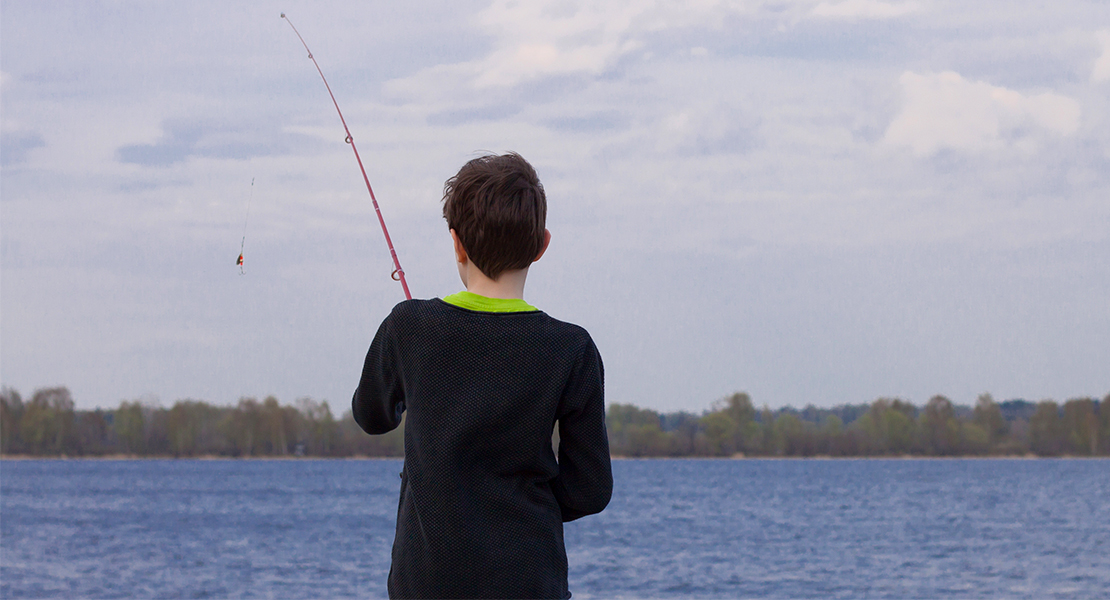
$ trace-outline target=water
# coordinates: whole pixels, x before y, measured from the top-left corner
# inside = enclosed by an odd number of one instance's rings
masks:
[[[1110,598],[1110,460],[623,460],[614,462],[615,494],[607,511],[566,525],[571,589],[576,598]],[[400,461],[0,461],[0,597],[299,598],[384,597],[399,485]]]

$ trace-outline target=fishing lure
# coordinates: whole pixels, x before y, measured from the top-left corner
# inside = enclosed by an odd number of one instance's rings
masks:
[[[325,85],[336,109],[346,134],[345,142],[350,145],[354,153],[386,241],[395,268],[391,274],[391,278],[401,283],[406,299],[412,299],[407,283],[404,271],[401,266],[396,252],[387,229],[384,219],[352,136],[333,93],[320,67],[304,39],[288,17],[282,12],[280,17],[288,23],[302,43]]]
[[[236,265],[240,267],[240,274],[245,275],[244,266],[244,258],[245,236],[247,229],[247,225],[249,221],[250,206],[253,198],[253,190],[255,178],[252,177],[250,194],[248,200],[246,215],[244,222],[243,236],[241,242],[241,250],[236,262]]]

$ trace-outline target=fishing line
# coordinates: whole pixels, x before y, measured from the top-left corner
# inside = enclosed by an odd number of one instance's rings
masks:
[[[357,161],[390,252],[395,269],[391,274],[391,278],[401,283],[405,295],[408,300],[412,298],[406,281],[405,274],[401,266],[386,226],[384,219],[357,149],[352,136],[333,93],[320,67],[304,39],[283,11],[280,17],[286,20],[297,35],[321,77],[336,109],[346,134],[345,142],[351,146]]]
[[[250,206],[253,198],[253,190],[255,179],[253,176],[252,179],[250,189],[250,194],[248,200],[246,215],[244,222],[243,234],[241,244],[241,250],[236,263],[240,268],[240,274],[245,275],[244,266],[244,257],[243,255],[245,243],[245,236],[247,229],[247,225],[249,221]]]

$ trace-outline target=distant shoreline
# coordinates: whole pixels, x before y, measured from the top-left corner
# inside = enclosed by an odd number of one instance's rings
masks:
[[[383,456],[379,457],[363,456],[332,457],[320,456],[247,456],[243,457],[211,455],[178,457],[170,456],[107,455],[101,456],[47,456],[25,455],[0,455],[0,460],[24,461],[51,460],[80,461],[84,460],[97,461],[129,461],[152,460],[183,460],[206,461],[274,461],[325,460],[333,461],[352,460],[399,460],[404,458]]]
[[[841,461],[864,460],[939,460],[943,461],[962,460],[1110,460],[1108,456],[1076,456],[1072,455],[1050,456],[1039,456],[1032,454],[1022,455],[979,456],[917,456],[911,455],[889,456],[807,456],[728,456],[724,457],[704,456],[660,456],[656,457],[610,456],[613,461],[659,460],[738,461],[742,460],[763,461]],[[45,456],[23,455],[0,455],[1,461],[134,461],[155,460],[208,461],[300,461],[323,460],[330,461],[401,460],[405,457],[385,457],[359,456],[337,457],[309,456],[251,456],[241,457],[209,455],[184,457],[160,456],[113,455],[99,456]]]
[[[722,460],[745,460],[794,461],[798,460],[807,461],[886,460],[1030,460],[1087,459],[1110,460],[1108,456],[1073,456],[1069,455],[1053,456],[1040,456],[1032,454],[1027,455],[969,456],[918,456],[910,455],[888,456],[743,456],[681,456],[669,457],[665,456],[653,457],[611,456],[611,460],[707,460],[711,461]]]

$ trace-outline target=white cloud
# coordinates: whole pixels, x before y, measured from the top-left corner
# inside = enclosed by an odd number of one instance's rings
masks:
[[[1102,54],[1096,61],[1089,80],[1093,83],[1097,83],[1106,81],[1110,81],[1110,29],[1106,29],[1096,32],[1095,36],[1102,48]]]
[[[1076,100],[1050,92],[1027,96],[1016,91],[982,82],[966,80],[956,72],[921,74],[906,71],[900,79],[905,101],[902,109],[885,131],[884,141],[895,146],[908,146],[917,156],[929,156],[943,149],[976,152],[996,150],[1012,146],[1029,150],[1036,142],[1036,138],[1043,135],[1066,136],[1074,134],[1079,127],[1080,107]]]
[[[476,65],[478,74],[474,84],[478,87],[509,85],[542,76],[575,73],[598,74],[620,56],[638,47],[638,43],[630,37],[634,22],[652,9],[651,2],[591,3],[570,8],[563,2],[520,2],[509,0],[496,0],[478,16],[479,25],[499,38],[498,48]]]
[[[507,87],[550,76],[581,74],[595,76],[610,68],[621,58],[644,48],[648,34],[685,29],[719,30],[729,17],[771,20],[784,30],[806,19],[888,19],[914,12],[919,6],[913,2],[890,3],[879,0],[844,0],[837,2],[809,0],[613,0],[594,2],[569,2],[565,0],[495,0],[477,15],[476,24],[495,39],[492,51],[482,59],[433,67],[413,76],[391,82],[390,90],[406,93],[429,89],[444,89],[437,82],[461,83],[476,89]],[[704,56],[709,50],[698,47],[693,55]]]
[[[696,155],[737,154],[746,152],[758,143],[758,121],[747,114],[742,104],[734,102],[702,101],[684,107],[662,118],[655,133],[657,151],[665,154]]]
[[[821,2],[809,13],[814,16],[844,19],[886,19],[899,17],[916,11],[920,8],[916,3],[912,2],[891,3],[878,0],[844,0],[840,2]]]

